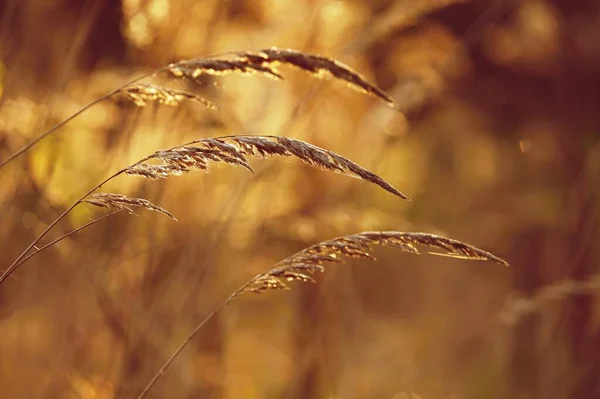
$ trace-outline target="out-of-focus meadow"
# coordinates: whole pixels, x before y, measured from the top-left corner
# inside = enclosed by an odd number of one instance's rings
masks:
[[[284,82],[257,76],[208,77],[202,85],[151,79],[200,94],[218,105],[216,112],[190,101],[175,107],[151,104],[144,108],[114,99],[97,104],[0,171],[0,263],[3,271],[69,204],[106,176],[152,152],[198,138],[235,134],[272,134],[301,139],[342,154],[383,177],[413,200],[404,202],[372,185],[280,158],[252,161],[256,174],[224,165],[159,182],[121,176],[102,190],[146,198],[172,212],[180,222],[141,209],[138,217],[122,214],[107,218],[31,259],[0,286],[0,389],[2,398],[134,398],[200,320],[247,279],[289,255],[318,241],[366,230],[422,231],[449,236],[491,251],[511,263],[511,269],[484,262],[406,254],[392,248],[375,250],[379,262],[357,261],[329,268],[314,284],[293,283],[293,290],[239,298],[210,321],[150,391],[149,398],[600,398],[600,310],[593,282],[599,272],[600,108],[600,5],[595,0],[122,0],[3,0],[0,4],[0,160],[96,98],[139,75],[178,60],[233,50],[256,50],[273,46],[298,49],[335,58],[361,72],[396,100],[399,112],[336,81],[320,80],[283,66]],[[107,211],[83,204],[55,228],[43,244]],[[549,286],[534,302],[525,299]]]

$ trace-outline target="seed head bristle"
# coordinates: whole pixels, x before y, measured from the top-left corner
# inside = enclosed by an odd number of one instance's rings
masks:
[[[141,163],[129,166],[125,171],[126,174],[132,175],[139,176],[156,180],[160,178],[166,178],[170,176],[176,176],[180,175],[184,173],[179,166],[171,164],[152,165]]]
[[[454,256],[471,260],[488,260],[506,266],[510,266],[506,261],[486,251],[460,241],[432,234],[389,231],[372,231],[336,238],[313,245],[279,262],[266,272],[258,275],[234,294],[234,297],[249,293],[259,293],[273,289],[283,289],[287,287],[286,282],[296,280],[305,282],[314,280],[310,275],[316,272],[323,272],[327,265],[344,262],[340,255],[351,258],[356,257],[376,260],[370,253],[372,246],[377,245],[397,247],[406,252],[420,254],[417,248],[418,245],[440,249],[445,252],[430,252],[430,254],[440,254]]]
[[[96,206],[111,209],[116,209],[121,210],[133,215],[136,214],[132,208],[133,207],[141,207],[153,211],[161,213],[176,221],[178,220],[169,212],[163,208],[154,204],[148,200],[141,198],[131,198],[121,194],[107,193],[94,193],[81,201]]]
[[[196,80],[203,75],[222,76],[238,73],[249,75],[262,75],[277,80],[281,80],[284,78],[274,69],[267,65],[249,63],[244,58],[230,60],[228,59],[208,59],[203,59],[184,61],[170,65],[168,70],[173,76],[192,80]]]
[[[180,175],[194,170],[209,171],[209,162],[221,162],[237,166],[241,166],[251,171],[252,169],[243,155],[233,150],[233,147],[225,145],[221,146],[216,146],[213,139],[207,139],[206,143],[202,142],[202,146],[195,146],[189,145],[174,147],[170,149],[157,151],[144,159],[124,169],[124,173],[131,175],[135,175],[153,179],[163,178]],[[163,164],[150,164],[146,162],[158,159]]]
[[[144,83],[137,83],[126,86],[117,92],[132,102],[139,107],[144,107],[150,102],[156,102],[170,106],[179,106],[183,101],[188,100],[196,101],[202,104],[209,109],[214,110],[217,108],[214,104],[199,95],[186,91],[168,88],[156,85]]]

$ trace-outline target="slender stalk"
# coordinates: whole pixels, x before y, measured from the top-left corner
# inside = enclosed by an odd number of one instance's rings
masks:
[[[0,161],[0,169],[27,151],[50,134],[62,127],[93,106],[111,97],[119,92],[126,87],[135,83],[145,78],[153,76],[176,65],[178,65],[193,62],[199,59],[216,57],[231,54],[236,52],[229,51],[227,52],[212,54],[192,60],[186,60],[158,68],[150,72],[144,74],[128,82],[98,98],[89,103],[65,119],[45,131],[4,160]]]
[[[235,291],[199,323],[177,348],[153,377],[137,398],[142,399],[161,377],[172,363],[208,320],[227,306],[232,300],[241,295],[253,292],[257,293],[269,290],[290,288],[282,281],[314,281],[310,275],[316,272],[323,272],[326,265],[344,263],[339,257],[376,259],[370,254],[371,245],[392,246],[413,254],[420,254],[417,245],[432,247],[443,250],[450,254],[463,254],[467,259],[491,261],[506,266],[510,266],[506,261],[488,252],[460,241],[431,234],[423,233],[409,233],[394,231],[375,231],[334,238],[303,249],[274,264],[271,268],[255,276]]]
[[[24,263],[41,252],[56,244],[61,241],[94,224],[104,219],[117,214],[124,211],[122,210],[117,210],[92,220],[76,229],[73,230],[40,247],[38,249],[36,246],[36,251],[29,254],[18,263],[18,265]]]
[[[230,304],[230,302],[238,296],[256,280],[269,273],[270,269],[267,271],[259,274],[240,287],[203,319],[183,341],[166,361],[149,382],[137,398],[138,399],[143,399],[160,378],[164,375],[165,372],[177,357],[208,321],[214,316]]]
[[[31,141],[26,144],[14,153],[4,160],[0,162],[0,169],[27,151],[50,134],[62,127],[93,106],[109,98],[127,86],[152,75],[160,71],[161,70],[156,70],[137,78],[111,91],[89,103],[68,117],[42,133]]]
[[[105,184],[111,180],[124,173],[128,169],[126,168],[120,170],[95,186],[77,200],[71,205],[49,225],[44,230],[19,256],[0,276],[0,284],[2,284],[22,263],[32,249],[37,249],[36,246],[43,237],[58,223],[79,204],[87,197],[103,186]],[[152,157],[152,155],[150,155],[129,166],[135,165],[146,161]],[[190,144],[198,141],[198,140],[190,142]],[[182,147],[180,146],[176,146],[175,148]]]
[[[49,225],[44,230],[21,254],[2,274],[0,277],[0,285],[7,278],[21,265],[28,254],[51,229],[58,223],[79,204],[87,197],[103,186],[103,185],[125,172],[126,169],[122,169],[106,179],[91,189],[77,200],[70,206]]]
[[[141,399],[145,397],[149,391],[154,385],[162,376],[166,370],[185,347],[194,337],[203,326],[217,313],[227,306],[227,305],[232,298],[230,297],[217,308],[203,319],[173,353],[142,391],[138,397],[138,399]]]
[[[300,151],[305,151],[309,155],[303,154],[298,154],[284,147],[284,151],[280,153],[270,150],[262,151],[259,156],[264,158],[268,155],[294,155],[294,156],[323,169],[327,169],[340,172],[350,176],[358,177],[363,180],[376,184],[388,191],[404,199],[408,199],[406,196],[399,192],[382,179],[368,171],[355,164],[351,161],[336,154],[304,143]],[[71,205],[42,232],[21,254],[0,277],[0,284],[15,270],[22,264],[22,261],[32,249],[36,249],[37,243],[59,222],[80,203],[87,197],[111,180],[124,173],[131,171],[132,167],[136,167],[153,158],[157,157],[157,153],[153,153],[114,174],[95,186]],[[230,136],[213,137],[213,139],[225,139],[238,137],[245,138],[251,137],[263,139],[265,138],[280,139],[281,137],[268,135],[258,136]],[[193,140],[186,144],[176,146],[166,151],[183,148],[194,143],[200,143],[207,139]],[[243,166],[252,171],[252,169],[247,165],[246,160],[241,154],[243,162],[228,162]],[[335,160],[329,161],[328,156],[335,156]],[[317,155],[310,155],[313,150],[317,151]],[[187,170],[190,168],[186,166]]]

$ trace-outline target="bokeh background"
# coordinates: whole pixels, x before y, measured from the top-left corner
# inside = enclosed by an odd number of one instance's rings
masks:
[[[157,149],[198,138],[232,134],[273,134],[302,139],[342,154],[379,174],[414,200],[406,203],[371,185],[280,158],[253,162],[257,175],[226,165],[157,183],[123,175],[102,190],[147,198],[173,212],[180,222],[146,211],[136,217],[122,214],[103,220],[30,260],[0,287],[0,385],[3,398],[134,398],[194,326],[247,279],[294,252],[319,241],[366,230],[422,231],[446,235],[482,247],[509,261],[513,267],[378,249],[378,262],[356,261],[330,268],[315,284],[296,284],[291,291],[242,297],[210,321],[153,388],[149,398],[600,398],[600,311],[596,291],[578,289],[598,281],[600,181],[600,3],[590,0],[5,0],[0,3],[0,160],[97,97],[139,75],[178,60],[231,50],[254,50],[277,45],[335,57],[361,72],[396,99],[400,112],[342,85],[283,68],[283,83],[252,75],[208,78],[202,84],[156,81],[199,93],[217,104],[217,112],[189,102],[174,108],[161,105],[139,108],[120,101],[102,101],[0,171],[0,264],[4,270],[34,238],[74,200],[106,176]],[[81,205],[43,241],[65,233],[104,213],[101,209]],[[544,286],[546,294],[529,301]]]

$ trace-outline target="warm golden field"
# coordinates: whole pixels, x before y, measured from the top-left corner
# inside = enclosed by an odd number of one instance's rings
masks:
[[[146,394],[148,398],[340,398],[565,399],[600,398],[600,4],[592,0],[0,0],[0,271],[71,231],[114,211],[83,202],[74,207],[27,254],[22,252],[75,201],[107,177],[158,150],[213,137],[270,135],[300,140],[342,155],[344,159],[292,140],[266,138],[250,149],[233,140],[238,151],[205,139],[197,147],[161,153],[162,170],[153,159],[113,179],[97,191],[152,201],[132,200],[137,216],[118,211],[69,236],[23,263],[0,284],[0,398],[136,398],[191,331],[249,279],[304,248],[326,240],[367,231],[423,232],[460,240],[508,261],[511,268],[489,261],[427,255],[428,249],[418,245],[422,256],[408,253],[418,246],[395,241],[368,250],[378,261],[339,256],[365,247],[348,240],[294,258],[304,265],[279,276],[301,279],[323,263],[327,270],[313,275],[317,283],[285,282],[292,290],[238,296],[203,325]],[[151,71],[186,59],[200,60],[143,79],[147,85],[121,90],[64,122],[92,101]],[[59,127],[17,158],[10,156],[58,123]],[[268,61],[251,58],[274,46],[299,52],[273,53]],[[268,288],[278,283],[273,273],[249,288]],[[115,197],[86,198],[97,205],[115,206]],[[461,246],[462,258],[488,256]],[[167,179],[143,179],[161,170]],[[404,201],[387,183],[412,200]],[[171,213],[178,221],[147,208]],[[259,159],[267,146],[270,159]],[[440,252],[457,251],[458,243]]]

